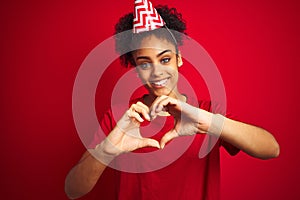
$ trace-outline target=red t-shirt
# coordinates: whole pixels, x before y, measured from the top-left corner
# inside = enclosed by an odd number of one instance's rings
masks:
[[[205,134],[197,134],[193,136],[187,136],[176,138],[166,145],[163,151],[148,147],[137,150],[135,154],[147,157],[149,153],[153,153],[162,154],[161,158],[158,158],[159,162],[168,162],[164,168],[153,171],[151,169],[152,164],[155,164],[156,159],[147,160],[135,164],[143,170],[145,169],[149,171],[144,173],[126,172],[123,170],[117,170],[110,167],[106,168],[95,187],[84,199],[104,199],[108,200],[112,199],[127,200],[163,200],[167,199],[212,200],[216,200],[220,199],[220,164],[219,147],[223,145],[230,154],[236,154],[239,150],[229,144]],[[159,140],[166,132],[174,127],[174,121],[172,116],[167,117],[161,117],[163,123],[158,122],[159,125],[163,124],[163,128],[150,138]],[[102,118],[100,122],[103,131],[107,134],[114,128],[115,124],[111,109]],[[206,136],[209,144],[211,142],[216,143],[205,157],[199,159],[199,151]],[[167,159],[175,155],[166,153],[168,151],[176,151],[188,143],[185,151],[180,150],[182,154],[171,161]],[[197,103],[201,109],[210,111],[211,107],[210,102],[205,101],[201,101]],[[92,148],[101,142],[96,134],[95,138],[89,148]],[[141,129],[147,126],[149,122],[141,123]],[[134,165],[134,163],[126,163],[126,158],[125,156],[123,164]],[[133,101],[132,103],[144,100],[141,98]],[[190,100],[188,103],[193,104]]]

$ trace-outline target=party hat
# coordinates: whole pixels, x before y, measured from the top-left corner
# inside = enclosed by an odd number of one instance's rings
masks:
[[[153,7],[151,2],[147,0],[135,0],[134,20],[133,21],[133,33],[139,33],[141,32],[153,30],[164,26],[166,24],[165,23],[154,7]]]

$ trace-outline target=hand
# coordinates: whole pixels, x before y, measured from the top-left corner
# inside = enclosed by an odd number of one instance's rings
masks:
[[[212,114],[204,110],[195,107],[168,96],[161,96],[156,98],[152,105],[150,109],[150,114],[151,118],[155,118],[159,113],[163,111],[167,111],[173,116],[175,120],[175,124],[174,128],[165,134],[161,140],[160,144],[161,148],[164,148],[165,144],[171,140],[177,137],[182,136],[193,135],[197,133],[207,133],[212,116]]]
[[[132,104],[131,106],[117,123],[116,127],[112,131],[108,136],[101,144],[101,149],[104,153],[108,155],[115,156],[126,152],[130,152],[143,147],[149,146],[153,147],[160,148],[159,142],[153,139],[145,138],[141,137],[139,126],[140,128],[140,123],[144,121],[144,119],[150,121],[149,108],[141,102],[137,102],[136,104]]]

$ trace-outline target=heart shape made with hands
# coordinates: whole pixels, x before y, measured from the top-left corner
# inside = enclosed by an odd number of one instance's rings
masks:
[[[197,108],[173,98],[168,96],[160,96],[155,99],[150,108],[141,102],[138,102],[132,105],[118,122],[117,125],[120,129],[124,135],[123,136],[121,148],[125,151],[132,151],[136,149],[144,147],[149,146],[160,148],[164,148],[166,143],[177,137],[187,135],[193,135],[199,132],[203,132],[199,128],[198,122],[199,118],[199,113],[202,109]],[[162,115],[169,115],[173,116],[174,120],[173,128],[164,134],[161,139],[159,145],[157,140],[147,138],[142,138],[140,131],[140,125],[146,120],[150,122],[154,120],[158,116]],[[125,145],[127,147],[124,149]]]

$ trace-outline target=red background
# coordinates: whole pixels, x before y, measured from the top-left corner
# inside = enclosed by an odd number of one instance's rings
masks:
[[[72,116],[72,89],[76,74],[83,60],[93,48],[113,34],[113,26],[120,16],[132,10],[132,0],[109,2],[97,1],[18,1],[0,2],[1,40],[0,66],[1,108],[1,199],[67,199],[64,193],[64,179],[69,170],[78,160],[85,149],[76,132]],[[300,137],[298,126],[299,100],[299,67],[300,23],[299,18],[300,6],[297,0],[277,1],[240,1],[236,0],[224,1],[195,1],[153,0],[153,4],[167,4],[178,9],[187,21],[189,35],[200,43],[209,53],[219,68],[225,84],[229,111],[238,116],[241,120],[264,127],[273,133],[281,145],[281,153],[278,159],[263,161],[252,158],[243,153],[231,158],[222,150],[222,200],[255,199],[299,199],[300,195],[298,190],[300,175],[299,171],[298,141]],[[112,87],[110,77],[118,77],[121,72],[111,70],[107,76],[102,78],[106,81],[102,95],[107,96]]]

